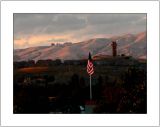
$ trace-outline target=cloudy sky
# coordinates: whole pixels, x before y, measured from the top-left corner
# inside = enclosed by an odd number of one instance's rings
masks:
[[[147,22],[146,14],[32,14],[34,13],[28,14],[20,14],[16,13],[18,14],[14,14],[14,47],[15,49],[31,47],[36,46],[50,45],[52,43],[58,43],[71,42],[75,43],[92,38],[106,37],[110,37],[116,35],[121,35],[129,33],[137,33],[139,32],[146,31],[146,20]]]

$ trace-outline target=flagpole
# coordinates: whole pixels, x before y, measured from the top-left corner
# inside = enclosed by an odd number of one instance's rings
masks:
[[[91,79],[91,74],[90,76],[90,100],[92,100],[92,92]]]

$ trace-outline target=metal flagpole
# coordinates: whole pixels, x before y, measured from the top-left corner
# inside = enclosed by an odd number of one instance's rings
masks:
[[[90,76],[90,100],[92,100],[92,92],[91,79],[91,74]]]

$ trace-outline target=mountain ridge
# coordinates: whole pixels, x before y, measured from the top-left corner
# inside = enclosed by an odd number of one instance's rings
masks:
[[[114,36],[109,38],[94,38],[83,41],[76,43],[72,43],[67,45],[63,44],[47,46],[42,46],[32,47],[24,49],[15,49],[14,52],[14,61],[20,61],[35,60],[35,61],[39,60],[52,59],[52,60],[57,59],[67,60],[72,59],[83,59],[88,57],[88,52],[92,52],[92,56],[97,56],[98,54],[103,55],[112,55],[112,51],[111,42],[114,40],[118,41],[117,42],[117,54],[119,55],[123,54],[132,56],[136,58],[142,58],[146,59],[147,51],[147,45],[146,32],[141,32],[137,34],[127,34],[118,36]]]

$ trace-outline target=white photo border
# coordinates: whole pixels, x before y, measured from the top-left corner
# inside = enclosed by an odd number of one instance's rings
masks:
[[[1,125],[4,126],[130,126],[159,126],[159,2],[157,1],[2,1],[1,4],[2,8],[1,9]],[[146,13],[147,15],[147,114],[90,114],[73,114],[75,115],[67,114],[31,114],[13,114],[13,14],[16,13]]]

